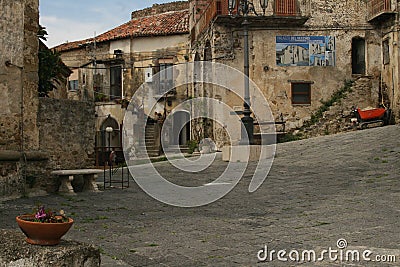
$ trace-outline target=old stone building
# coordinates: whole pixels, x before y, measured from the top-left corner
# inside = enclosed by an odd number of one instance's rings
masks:
[[[55,190],[57,186],[57,180],[49,174],[53,169],[85,168],[93,165],[94,159],[94,107],[93,103],[45,98],[38,98],[38,62],[39,40],[37,35],[39,27],[39,0],[7,0],[0,2],[0,32],[2,36],[0,40],[0,114],[0,198],[7,197],[15,197],[28,194]]]
[[[44,96],[56,99],[68,99],[68,92],[67,88],[68,84],[67,81],[72,72],[58,57],[57,59],[57,64],[56,68],[55,68],[58,72],[56,76],[52,78],[51,83],[53,87],[51,91],[45,92],[39,92],[39,96]],[[42,40],[39,39],[39,67],[41,61],[47,59],[51,55],[56,55],[56,52],[50,49],[44,44]],[[39,76],[44,75],[40,73],[40,71],[45,72],[48,70],[39,70]],[[41,86],[40,83],[40,77],[39,80],[39,87]],[[53,57],[56,58],[56,56]]]
[[[69,80],[69,97],[73,99],[93,99],[96,103],[96,122],[97,138],[96,143],[98,154],[97,163],[101,165],[104,161],[104,150],[115,149],[122,158],[121,137],[121,131],[127,103],[131,100],[132,96],[143,83],[152,84],[161,90],[165,87],[172,86],[180,74],[166,71],[163,77],[156,76],[156,74],[174,65],[186,63],[189,59],[188,34],[188,2],[182,1],[163,4],[156,4],[149,8],[132,12],[131,20],[126,23],[97,36],[84,40],[62,44],[56,47],[66,65],[74,70]],[[188,97],[187,88],[179,87],[161,99],[155,109],[149,111],[144,104],[144,115],[154,118],[155,111],[165,116],[179,103]],[[158,155],[160,149],[158,145],[152,151],[154,155]],[[112,127],[113,131],[109,136],[105,131],[107,127]],[[157,137],[152,136],[153,142],[157,142]],[[185,145],[186,140],[180,142]]]
[[[400,56],[398,46],[400,40],[399,31],[399,13],[400,9],[399,5],[399,1],[390,0],[380,1],[368,1],[367,6],[367,21],[375,27],[376,31],[380,34],[381,54],[379,64],[381,75],[381,81],[382,96],[394,112],[396,121],[400,122],[400,82],[399,78],[400,74]]]
[[[397,121],[400,114],[399,82],[398,25],[398,1],[392,0],[362,0],[340,1],[302,0],[275,0],[267,2],[266,10],[262,9],[259,1],[252,1],[255,13],[251,10],[248,16],[249,38],[249,53],[250,65],[249,76],[263,92],[276,119],[282,114],[286,122],[286,129],[294,129],[303,125],[321,105],[321,101],[328,101],[336,90],[341,88],[345,80],[356,80],[362,77],[368,80],[361,95],[369,95],[368,101],[361,99],[353,99],[353,104],[364,108],[368,105],[374,107],[381,103],[393,109]],[[190,0],[190,23],[191,59],[222,63],[243,71],[244,59],[243,14],[237,0],[231,14],[228,9],[229,0]],[[218,98],[234,107],[243,105],[243,100],[233,100],[232,94],[212,88],[207,88],[208,96]],[[212,131],[213,138],[218,139],[219,125],[214,123]],[[249,99],[254,103],[256,99]]]

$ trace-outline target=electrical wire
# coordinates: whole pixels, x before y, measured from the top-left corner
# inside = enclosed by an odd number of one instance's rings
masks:
[[[69,68],[76,69],[97,69],[101,70],[102,69],[107,70],[111,68],[109,67],[95,67],[83,66],[85,67],[79,66],[68,66]],[[125,66],[122,68],[126,70],[135,69],[145,69],[154,67],[158,67],[156,66]],[[178,65],[185,65],[193,62],[181,62],[179,63],[172,63],[171,65],[175,66]],[[209,62],[209,60],[199,60],[195,62]],[[218,59],[222,59],[224,57],[215,57],[210,60]],[[100,65],[104,63],[98,63],[95,65]],[[159,58],[153,58],[156,59],[161,59]],[[138,63],[137,61],[136,63]]]

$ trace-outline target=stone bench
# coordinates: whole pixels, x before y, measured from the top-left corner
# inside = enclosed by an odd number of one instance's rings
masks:
[[[60,179],[61,183],[58,191],[64,193],[71,194],[75,194],[74,190],[71,183],[74,179],[75,175],[82,175],[84,182],[83,187],[83,191],[89,191],[100,192],[96,183],[97,175],[103,172],[103,170],[95,169],[74,169],[72,170],[60,170],[52,171],[51,174],[56,176]]]

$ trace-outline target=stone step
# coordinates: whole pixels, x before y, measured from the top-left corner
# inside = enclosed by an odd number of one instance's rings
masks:
[[[181,146],[173,145],[175,146],[170,146],[164,150],[166,151],[164,152],[171,153],[180,153],[178,152],[184,153],[188,153],[189,151],[189,149],[187,145],[179,145]]]

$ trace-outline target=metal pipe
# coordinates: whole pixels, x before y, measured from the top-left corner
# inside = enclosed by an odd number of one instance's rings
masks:
[[[251,103],[250,105],[249,86],[249,49],[248,30],[248,24],[247,17],[242,24],[243,25],[244,37],[244,72],[245,76],[244,85],[244,99],[245,101],[244,106],[245,110],[249,110]]]
[[[260,16],[255,10],[253,2],[248,0],[243,0],[239,2],[239,6],[237,8],[237,14],[233,15],[233,11],[236,7],[236,0],[229,0],[228,5],[228,9],[230,16],[242,16],[244,20],[242,22],[244,37],[244,78],[244,107],[242,120],[241,135],[241,139],[239,144],[244,144],[242,145],[250,144],[254,144],[254,120],[251,116],[251,108],[249,86],[250,88],[249,81],[249,34],[248,30],[249,26],[248,15],[253,12],[256,16]],[[262,16],[265,16],[265,11],[268,5],[268,0],[260,0],[260,4],[262,8],[263,12]]]
[[[249,87],[249,48],[248,27],[249,23],[247,19],[247,15],[245,12],[245,18],[242,24],[244,32],[244,77],[244,102],[243,106],[244,106],[242,121],[243,124],[241,132],[241,139],[240,144],[254,144],[254,140],[253,136],[254,130],[254,119],[250,116],[252,112],[251,113],[250,107],[251,107]]]
[[[111,152],[111,133],[110,131],[106,131],[108,132],[108,141],[109,157],[108,161],[109,163],[109,180],[110,178],[109,183],[110,187],[111,187],[112,173],[112,169]]]

